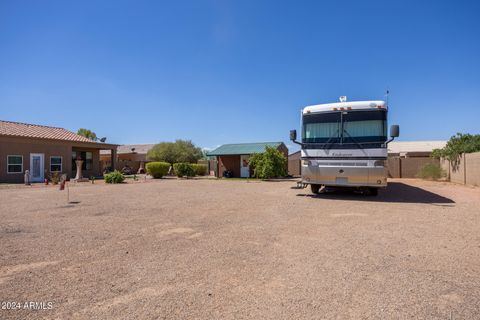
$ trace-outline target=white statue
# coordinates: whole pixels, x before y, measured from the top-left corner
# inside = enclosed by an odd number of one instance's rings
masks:
[[[75,180],[81,180],[83,178],[82,174],[82,170],[83,160],[75,160],[77,170],[76,171],[76,175],[74,179]]]

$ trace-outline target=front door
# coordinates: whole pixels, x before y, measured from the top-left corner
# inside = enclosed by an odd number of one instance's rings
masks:
[[[246,178],[250,177],[249,158],[249,156],[247,155],[241,155],[240,158],[240,175],[242,178]]]
[[[42,182],[44,179],[44,154],[41,154],[33,153],[31,154],[30,155],[30,169],[31,181],[34,182]]]

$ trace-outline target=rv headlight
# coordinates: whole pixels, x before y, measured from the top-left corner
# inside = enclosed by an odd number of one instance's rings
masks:
[[[383,160],[377,160],[374,162],[374,166],[377,167],[385,167],[385,161]]]
[[[311,161],[307,160],[302,160],[302,165],[305,166],[310,166],[311,165]]]

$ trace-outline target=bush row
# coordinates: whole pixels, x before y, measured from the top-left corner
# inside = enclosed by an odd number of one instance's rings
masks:
[[[161,178],[167,174],[169,172],[170,164],[165,162],[150,162],[146,164],[146,167],[147,173],[156,179]]]
[[[184,176],[191,177],[195,176],[195,169],[194,169],[192,164],[188,163],[174,163],[173,166],[175,173],[177,177],[182,177]]]
[[[186,176],[188,177],[192,177],[196,175],[202,175],[202,176],[207,174],[207,165],[203,164],[178,163],[177,163],[176,162],[173,166],[174,171],[177,177],[182,177]],[[170,166],[170,164],[165,162],[148,162],[146,166],[147,173],[154,178],[160,178],[168,174]]]
[[[205,164],[192,164],[193,167],[196,173],[196,175],[201,176],[207,175],[208,171],[208,166]]]

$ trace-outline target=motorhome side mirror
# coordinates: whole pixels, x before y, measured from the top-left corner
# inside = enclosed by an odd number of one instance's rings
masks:
[[[390,129],[390,137],[394,138],[399,137],[400,130],[399,125],[392,125]]]
[[[295,141],[297,138],[297,134],[296,130],[290,130],[290,139],[291,141]]]

